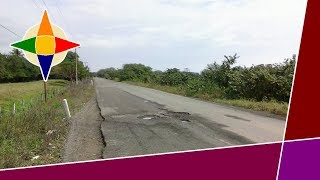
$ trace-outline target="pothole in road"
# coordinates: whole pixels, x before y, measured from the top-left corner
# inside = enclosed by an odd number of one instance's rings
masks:
[[[190,113],[186,112],[177,112],[167,111],[167,115],[174,118],[179,119],[181,121],[187,123],[192,121],[188,120],[190,119]]]
[[[179,119],[183,122],[192,122],[188,119]]]
[[[156,119],[154,118],[159,118],[159,116],[157,115],[142,115],[137,117],[140,119],[147,120]]]
[[[139,119],[148,120],[163,118],[173,118],[179,120],[183,122],[191,122],[190,117],[190,113],[186,112],[175,112],[166,110],[155,114],[147,114],[139,116],[138,117]]]
[[[150,120],[154,118],[155,117],[145,117],[141,119],[147,120]]]
[[[180,119],[180,120],[185,119],[186,119],[186,117],[190,116],[190,113],[186,112],[177,112],[167,111],[165,114],[168,116]]]

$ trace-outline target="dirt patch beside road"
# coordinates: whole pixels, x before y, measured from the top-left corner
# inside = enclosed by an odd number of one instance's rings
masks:
[[[100,114],[95,98],[92,98],[84,107],[84,108],[71,119],[71,125],[67,140],[65,147],[65,154],[64,152],[63,162],[69,162],[89,160],[100,159],[102,156],[102,151],[104,147],[100,129],[101,123],[103,120]]]

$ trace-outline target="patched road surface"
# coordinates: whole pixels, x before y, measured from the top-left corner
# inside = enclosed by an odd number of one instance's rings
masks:
[[[96,78],[95,82],[98,104],[103,120],[101,124],[101,129],[105,145],[102,156],[104,158],[108,158],[139,155],[190,150],[248,144],[265,142],[280,141],[283,136],[285,121],[280,119],[272,118],[241,110],[202,101],[146,88],[120,83],[98,78]]]

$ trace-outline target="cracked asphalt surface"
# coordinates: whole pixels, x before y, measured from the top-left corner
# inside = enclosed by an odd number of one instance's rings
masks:
[[[95,82],[98,106],[100,110],[100,113],[104,120],[101,123],[101,130],[105,146],[102,155],[103,158],[109,158],[138,155],[180,151],[248,144],[265,142],[280,141],[283,136],[285,121],[278,119],[264,116],[254,113],[202,101],[146,88],[121,83],[99,78],[95,78]]]

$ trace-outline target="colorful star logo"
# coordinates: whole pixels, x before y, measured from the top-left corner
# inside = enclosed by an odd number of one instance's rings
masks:
[[[39,67],[40,67],[42,75],[44,81],[47,81],[52,67],[62,62],[65,58],[67,54],[67,51],[73,48],[80,46],[81,45],[67,40],[67,38],[63,30],[57,26],[53,24],[51,24],[46,11],[44,11],[41,23],[30,28],[26,33],[23,38],[23,40],[10,45],[14,48],[21,49],[24,53],[27,60],[31,63]]]

